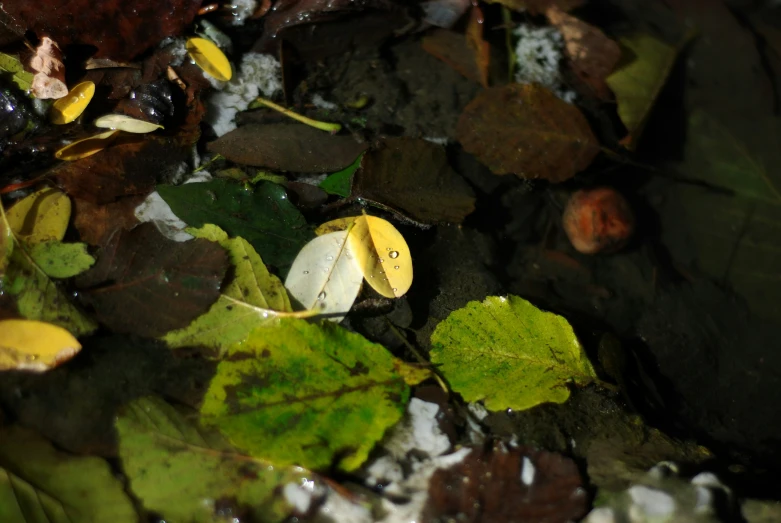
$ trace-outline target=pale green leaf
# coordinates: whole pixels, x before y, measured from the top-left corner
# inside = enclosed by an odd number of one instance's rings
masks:
[[[273,522],[284,520],[292,511],[281,491],[287,488],[298,488],[306,482],[318,479],[311,473],[298,467],[281,467],[267,461],[246,456],[237,452],[216,431],[204,429],[188,419],[162,400],[155,398],[143,398],[130,403],[116,421],[122,467],[130,482],[130,488],[146,509],[161,515],[166,521],[183,522],[208,522],[223,521],[218,514],[221,501],[230,500],[233,516],[253,521]]]
[[[504,297],[488,297],[482,302],[474,301],[455,311],[437,326],[431,337],[431,359],[455,391],[460,393],[467,402],[482,401],[489,410],[496,411],[507,409],[524,410],[546,402],[564,403],[570,395],[568,384],[585,385],[597,377],[571,326],[563,317],[539,309],[518,296]]]
[[[0,202],[0,282],[2,282],[7,269],[11,254],[13,250],[14,242],[12,230],[7,222],[4,210]]]
[[[117,479],[107,462],[96,457],[73,456],[57,450],[48,442],[29,430],[16,427],[8,427],[0,430],[0,520],[4,523],[92,523],[101,522],[124,523],[137,523],[139,518],[129,497],[125,494],[122,483]]]
[[[29,91],[31,87],[34,75],[24,70],[24,67],[18,57],[10,55],[4,53],[0,53],[0,70],[11,75],[11,81],[21,90],[25,92]]]
[[[273,327],[257,329],[242,343],[231,346],[219,365],[201,406],[202,421],[220,428],[232,443],[254,456],[261,456],[283,465],[296,464],[315,470],[327,469],[334,464],[342,470],[351,471],[363,464],[374,444],[403,416],[410,388],[396,369],[396,359],[381,346],[329,322],[318,325],[295,319],[282,319]]]
[[[87,270],[95,263],[95,259],[87,252],[87,243],[63,243],[59,241],[45,241],[32,246],[29,251],[31,258],[50,278],[69,278],[77,275]]]

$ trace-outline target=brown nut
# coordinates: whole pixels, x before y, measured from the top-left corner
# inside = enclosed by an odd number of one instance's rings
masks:
[[[635,221],[633,212],[625,198],[621,194],[609,187],[579,190],[572,194],[566,206],[563,216],[563,227],[571,243],[576,250],[585,254],[595,254],[601,252],[615,252],[625,245],[633,233]]]

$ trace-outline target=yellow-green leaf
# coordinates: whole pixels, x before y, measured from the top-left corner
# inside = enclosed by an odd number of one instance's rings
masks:
[[[0,202],[0,282],[1,282],[6,271],[11,254],[13,250],[14,243],[12,230],[7,222],[4,210]]]
[[[74,161],[94,155],[110,145],[116,139],[120,132],[119,130],[110,130],[75,141],[63,147],[55,152],[55,158],[65,161]]]
[[[431,337],[431,358],[455,391],[460,393],[467,402],[482,401],[489,410],[496,411],[507,409],[524,410],[546,402],[563,403],[569,396],[568,384],[585,385],[597,377],[571,326],[563,317],[539,309],[527,301],[517,296],[489,297],[482,302],[474,301],[455,311],[437,326]]]
[[[209,75],[220,81],[229,81],[232,77],[232,69],[229,61],[222,51],[211,40],[195,37],[187,40],[186,45],[186,49],[189,55],[194,62]]]
[[[18,239],[28,244],[51,240],[62,240],[67,229],[71,213],[71,202],[67,195],[57,189],[49,188],[44,188],[27,196],[13,205],[6,213],[9,226]]]
[[[93,123],[97,128],[105,128],[139,134],[145,134],[165,128],[161,125],[153,122],[149,122],[121,114],[107,114],[96,119]]]
[[[30,90],[34,76],[32,73],[27,72],[18,57],[10,55],[4,53],[0,53],[0,70],[11,75],[11,81],[22,91],[27,92]]]
[[[87,270],[95,263],[95,259],[89,254],[85,243],[64,243],[52,240],[38,243],[31,247],[29,253],[32,259],[44,272],[48,276],[54,278],[69,278],[77,275]]]
[[[619,38],[625,56],[613,73],[606,78],[606,82],[615,94],[619,116],[629,132],[628,136],[622,141],[632,150],[636,145],[648,117],[659,93],[664,85],[676,59],[678,50],[672,46],[647,34],[637,33]]]
[[[81,346],[74,336],[64,329],[55,325],[39,321],[20,319],[0,320],[0,370],[24,370],[42,372],[54,367],[68,360],[81,350]]]

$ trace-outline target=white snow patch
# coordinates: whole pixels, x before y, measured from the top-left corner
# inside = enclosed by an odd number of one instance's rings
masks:
[[[548,88],[560,98],[570,103],[574,101],[576,93],[563,87],[560,66],[563,55],[564,43],[561,33],[554,27],[538,27],[528,24],[520,24],[513,34],[518,39],[515,51],[517,66],[515,76],[516,83],[538,83]]]
[[[312,104],[319,109],[332,111],[338,109],[339,107],[336,103],[325,100],[319,93],[315,93],[311,99]]]
[[[257,10],[257,2],[254,0],[232,0],[231,5],[233,18],[231,22],[233,26],[239,26],[244,25],[245,21]]]
[[[307,512],[312,502],[313,494],[311,490],[294,483],[289,483],[284,486],[282,493],[285,499],[295,510],[301,513]]]
[[[385,445],[390,454],[398,459],[404,458],[410,450],[422,451],[431,456],[437,456],[447,451],[450,447],[450,442],[448,438],[440,429],[436,418],[439,408],[438,404],[423,401],[417,398],[412,398],[407,409],[407,420],[394,428],[390,438]]]
[[[424,140],[438,145],[445,146],[449,143],[449,138],[447,137],[427,136],[422,138]]]
[[[637,509],[646,516],[657,517],[668,516],[674,513],[676,505],[674,498],[666,492],[642,485],[633,485],[627,491],[633,503],[630,511]]]
[[[534,465],[528,457],[524,455],[522,462],[521,474],[520,477],[523,484],[527,486],[531,486],[534,480],[536,472],[536,469]]]

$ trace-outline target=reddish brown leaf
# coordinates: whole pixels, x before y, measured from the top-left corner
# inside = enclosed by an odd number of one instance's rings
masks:
[[[421,139],[405,138],[388,138],[380,149],[364,154],[360,169],[354,176],[352,191],[353,196],[380,203],[400,211],[417,221],[425,223],[461,223],[474,209],[475,198],[470,186],[449,166],[445,152],[442,147]]]
[[[102,205],[95,204],[85,200],[73,199],[73,223],[80,236],[80,240],[91,245],[105,245],[114,232],[121,229],[128,230],[133,228],[138,222],[133,210],[145,199],[143,195],[122,197],[115,202]]]
[[[219,296],[221,284],[228,266],[228,259],[224,250],[216,243],[201,239],[184,242],[174,242],[163,237],[152,224],[143,224],[130,231],[117,231],[100,253],[94,267],[76,279],[76,284],[81,290],[83,300],[94,307],[97,319],[114,331],[152,337],[157,337],[169,331],[187,326],[194,319],[207,311]]]
[[[464,461],[450,468],[437,470],[429,480],[429,498],[422,514],[421,521],[444,521],[455,520],[466,523],[564,523],[578,520],[585,515],[589,507],[588,499],[577,467],[573,461],[559,454],[524,446],[510,449],[499,442],[490,451],[475,447]]]
[[[557,7],[564,11],[569,11],[584,4],[586,0],[487,0],[488,3],[498,3],[504,5],[509,8],[518,11],[527,11],[534,15],[542,14],[551,7]]]
[[[602,99],[610,99],[611,92],[604,79],[613,71],[622,55],[619,45],[608,37],[599,29],[566,13],[555,5],[546,11],[546,15],[551,24],[558,28],[565,40],[565,51],[570,61],[572,69],[580,79],[592,92],[596,96]]]
[[[421,45],[425,51],[442,61],[465,77],[479,83],[483,82],[484,76],[478,63],[475,44],[462,34],[445,29],[434,29],[421,39]]]
[[[543,178],[555,183],[567,180],[589,165],[599,151],[600,147],[585,118],[578,108],[561,100],[546,88],[536,84],[511,84],[485,90],[469,103],[460,117],[456,131],[458,139],[466,151],[474,155],[496,174],[513,173],[524,178]]]
[[[109,57],[115,60],[127,60],[137,56],[167,37],[180,34],[193,20],[202,0],[136,0],[129,2],[118,0],[43,0],[27,1],[3,2],[3,9],[16,24],[41,36],[48,35],[62,46],[73,44],[91,45],[97,47],[97,56]]]
[[[490,44],[483,39],[484,17],[481,9],[475,4],[470,13],[470,19],[466,31],[466,36],[467,42],[473,53],[477,69],[479,72],[479,81],[484,87],[488,87],[488,77],[490,61]]]
[[[302,124],[247,124],[226,134],[217,140],[208,144],[207,149],[211,152],[218,153],[235,163],[284,171],[301,172],[330,172],[339,170],[349,165],[367,148],[366,144],[358,143],[350,136],[335,136]]]

